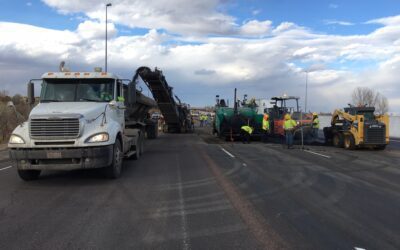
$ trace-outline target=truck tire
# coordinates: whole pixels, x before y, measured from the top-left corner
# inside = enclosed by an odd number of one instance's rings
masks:
[[[335,147],[342,148],[343,146],[343,134],[341,133],[335,133],[333,136],[333,144]]]
[[[41,172],[41,170],[18,170],[18,173],[19,177],[25,181],[29,181],[38,179],[39,176]]]
[[[346,135],[344,138],[344,148],[350,150],[354,150],[355,148],[355,140],[353,136],[354,135]]]
[[[119,139],[116,139],[113,149],[113,159],[111,165],[105,168],[105,173],[106,177],[112,179],[116,179],[121,176],[122,168],[123,155],[121,143]]]

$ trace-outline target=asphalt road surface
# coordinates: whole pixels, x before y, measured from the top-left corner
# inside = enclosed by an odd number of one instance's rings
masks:
[[[138,160],[125,160],[123,176],[117,180],[106,180],[96,171],[45,172],[38,181],[24,182],[17,177],[16,169],[6,160],[0,161],[0,249],[357,249],[400,249],[400,141],[394,142],[384,151],[359,150],[353,151],[321,146],[307,146],[305,151],[298,148],[289,150],[278,144],[254,142],[248,145],[218,141],[201,131],[194,134],[167,134],[146,142],[146,153]]]

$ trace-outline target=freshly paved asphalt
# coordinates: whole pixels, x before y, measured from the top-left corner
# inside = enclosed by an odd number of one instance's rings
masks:
[[[193,134],[167,134],[146,142],[146,153],[138,160],[125,160],[123,176],[117,180],[106,180],[96,171],[45,172],[38,181],[24,182],[18,178],[15,168],[6,160],[0,160],[0,249],[356,249],[400,249],[400,142],[394,142],[384,151],[359,150],[353,151],[321,146],[307,146],[308,152],[298,149],[286,150],[279,144],[254,142],[248,145],[217,141],[202,130]]]

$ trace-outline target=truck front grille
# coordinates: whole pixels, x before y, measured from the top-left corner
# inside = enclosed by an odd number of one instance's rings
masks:
[[[77,138],[80,132],[80,128],[79,119],[75,118],[64,118],[60,119],[32,119],[30,122],[30,132],[31,138],[36,139],[66,139]]]
[[[385,144],[386,142],[386,131],[384,126],[380,128],[366,128],[365,131],[365,144]]]

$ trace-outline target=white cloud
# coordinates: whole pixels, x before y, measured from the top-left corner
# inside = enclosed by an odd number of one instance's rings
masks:
[[[349,102],[351,89],[357,86],[368,86],[376,89],[389,97],[389,101],[398,99],[400,92],[397,81],[400,77],[400,26],[391,18],[381,27],[366,35],[343,36],[316,33],[309,29],[287,22],[273,26],[270,21],[251,20],[240,26],[235,26],[234,36],[229,35],[216,37],[196,36],[175,36],[152,28],[143,36],[110,36],[109,45],[109,70],[125,77],[131,77],[136,68],[143,65],[162,68],[169,82],[184,100],[190,100],[195,105],[210,104],[218,91],[237,87],[251,96],[268,97],[285,93],[299,95],[304,92],[305,69],[309,69],[309,92],[314,97],[310,101],[310,108],[319,111],[330,111],[335,107],[342,106]],[[7,82],[2,82],[0,87],[24,93],[27,79],[40,76],[42,72],[56,70],[60,60],[66,60],[72,70],[90,70],[95,66],[102,66],[104,59],[104,23],[97,20],[85,20],[73,31],[48,29],[22,24],[0,22],[0,75],[7,75]],[[363,62],[372,61],[367,68],[355,71],[346,63],[351,62]],[[391,112],[399,112],[400,105],[394,101],[391,107]],[[115,26],[110,23],[110,34],[116,34]],[[329,65],[342,63],[345,67],[333,67]],[[210,99],[210,103],[203,102]]]
[[[77,32],[82,38],[87,39],[104,39],[105,35],[105,23],[101,23],[88,20],[86,20],[78,25]],[[116,35],[116,29],[113,23],[108,23],[107,30],[108,28],[108,37],[110,38]]]
[[[32,6],[32,3],[31,2],[27,2],[26,4],[28,7]]]
[[[262,21],[252,20],[243,24],[240,28],[240,34],[246,36],[264,36],[270,33],[271,29],[272,22],[268,20]]]
[[[165,29],[172,33],[200,35],[207,34],[234,34],[238,32],[237,25],[235,22],[235,18],[217,11],[218,6],[225,4],[223,0],[206,0],[198,1],[176,0],[131,1],[123,0],[114,0],[111,7],[108,8],[109,15],[109,19],[116,23],[122,24],[132,28],[138,27],[152,29]],[[42,0],[48,5],[54,8],[63,14],[83,12],[90,18],[95,19],[104,20],[105,16],[105,6],[104,2],[95,0]]]
[[[339,7],[339,5],[338,4],[330,3],[329,6],[329,8],[334,9],[340,8]]]
[[[393,16],[381,18],[370,20],[364,23],[369,24],[374,24],[391,25],[396,25],[400,24],[400,15],[398,16]]]
[[[252,11],[252,15],[256,16],[257,15],[262,12],[261,11],[260,9],[256,9]]]
[[[324,23],[328,25],[338,25],[347,26],[351,26],[355,25],[354,23],[346,21],[334,20],[324,20]]]
[[[303,57],[311,54],[316,51],[317,51],[317,48],[308,47],[304,47],[302,48],[301,48],[295,51],[293,54],[294,57]]]

